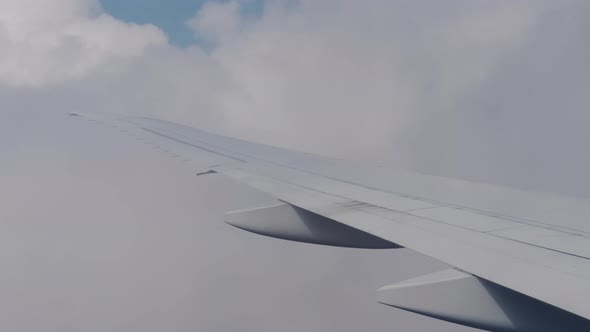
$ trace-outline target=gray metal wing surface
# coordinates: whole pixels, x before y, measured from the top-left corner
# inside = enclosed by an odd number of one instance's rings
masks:
[[[221,136],[165,121],[145,118],[93,116],[73,113],[73,115],[113,125],[132,135],[144,137],[166,150],[185,157],[208,163],[209,167],[200,170],[202,174],[219,173],[276,197],[277,205],[230,212],[226,216],[226,221],[234,226],[260,234],[296,241],[359,248],[407,248],[448,264],[449,270],[387,286],[378,291],[377,298],[379,302],[416,313],[469,326],[496,331],[590,331],[590,224],[586,221],[590,214],[590,201],[586,200],[518,190],[499,186],[419,174],[347,165],[340,161]]]

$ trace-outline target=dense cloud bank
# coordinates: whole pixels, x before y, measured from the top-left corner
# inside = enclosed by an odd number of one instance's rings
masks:
[[[587,35],[590,7],[586,1],[451,2],[373,1],[267,1],[259,18],[240,16],[241,1],[206,3],[187,24],[207,47],[176,48],[156,26],[123,23],[103,11],[98,0],[15,1],[0,1],[0,89],[2,109],[94,110],[154,116],[278,145],[354,159],[364,157],[432,173],[510,184],[533,189],[588,194],[589,180],[583,173],[590,165],[590,155],[583,146],[588,142],[586,88],[589,82]]]

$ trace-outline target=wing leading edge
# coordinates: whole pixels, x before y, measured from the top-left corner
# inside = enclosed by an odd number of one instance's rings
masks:
[[[147,138],[162,148],[183,157],[207,162],[210,166],[200,173],[220,173],[276,197],[279,201],[276,206],[230,213],[225,217],[228,223],[260,234],[296,241],[363,248],[394,248],[403,246],[446,263],[457,269],[386,287],[377,292],[379,301],[395,307],[469,326],[499,331],[588,331],[590,327],[590,232],[585,224],[575,224],[590,216],[588,201],[525,192],[512,189],[457,180],[389,171],[372,172],[345,166],[334,160],[211,134],[165,121],[143,118],[100,117],[75,113],[79,117],[114,125],[135,136]]]

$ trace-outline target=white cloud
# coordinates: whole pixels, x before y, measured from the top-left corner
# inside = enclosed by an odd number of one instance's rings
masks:
[[[452,107],[457,98],[471,89],[476,89],[503,56],[517,47],[533,25],[539,9],[526,3],[501,3],[478,6],[470,5],[468,10],[462,9],[466,2],[415,7],[389,1],[301,1],[296,8],[284,6],[281,2],[269,4],[264,16],[254,25],[235,32],[215,49],[212,56],[232,79],[232,85],[227,87],[219,106],[234,130],[240,130],[242,135],[267,138],[279,137],[279,142],[309,150],[324,151],[331,150],[337,154],[360,153],[364,151],[391,147],[393,136],[409,127],[419,114],[437,110],[443,112]],[[209,10],[197,14],[192,23],[209,22]],[[314,137],[314,140],[300,140],[300,137]],[[439,15],[439,9],[446,11],[446,15]],[[230,3],[231,7],[234,12],[236,3]]]
[[[583,33],[587,20],[584,1],[542,1],[494,2],[446,1],[418,2],[375,0],[367,2],[351,1],[267,1],[262,17],[254,21],[240,19],[242,1],[208,3],[187,23],[199,36],[213,42],[214,48],[206,52],[196,47],[181,49],[168,44],[163,33],[153,26],[125,24],[103,12],[95,0],[61,0],[53,2],[0,0],[0,60],[1,104],[54,109],[90,109],[150,115],[248,138],[325,154],[388,159],[430,171],[489,180],[526,179],[525,186],[548,177],[559,161],[537,162],[547,145],[563,154],[563,159],[578,159],[579,170],[570,170],[576,174],[590,163],[590,156],[580,161],[581,155],[564,147],[576,145],[574,137],[588,137],[578,125],[582,115],[571,116],[571,129],[564,134],[549,138],[544,130],[532,128],[525,151],[511,143],[519,128],[531,128],[530,120],[542,115],[545,124],[562,121],[555,109],[582,109],[583,93],[573,95],[579,86],[586,86],[583,55],[587,53]],[[518,158],[522,171],[515,171],[511,159]],[[514,91],[535,91],[535,95],[505,91],[511,85]],[[563,83],[576,76],[575,87]],[[499,135],[509,129],[512,139]]]
[[[141,56],[147,48],[166,45],[166,36],[154,26],[139,26],[119,21],[101,11],[98,1],[84,0],[66,0],[44,1],[25,0],[13,1],[3,0],[0,5],[0,81],[10,85],[23,86],[42,86],[53,83],[79,79],[100,71],[109,71],[116,62],[134,57]]]
[[[195,17],[186,22],[187,26],[191,28],[198,39],[205,39],[214,42],[220,42],[224,39],[230,37],[239,31],[241,23],[240,12],[239,13],[240,5],[237,1],[231,1],[226,3],[212,2],[205,3]]]

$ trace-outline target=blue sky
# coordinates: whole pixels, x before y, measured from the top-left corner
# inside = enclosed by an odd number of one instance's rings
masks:
[[[151,23],[156,25],[167,33],[172,43],[178,46],[186,46],[196,43],[191,31],[186,27],[185,22],[195,15],[195,14],[207,0],[105,0],[101,0],[104,9],[113,16],[126,21],[138,23]],[[242,14],[246,16],[255,16],[261,13],[263,6],[263,0],[255,0],[242,3]]]

